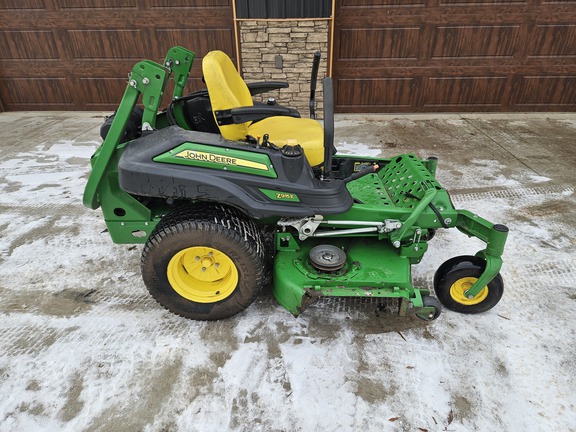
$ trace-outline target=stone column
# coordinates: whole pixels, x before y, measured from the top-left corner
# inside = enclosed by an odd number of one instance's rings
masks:
[[[329,41],[329,20],[241,20],[239,24],[241,45],[242,73],[245,82],[268,81],[285,81],[289,82],[289,88],[271,92],[256,96],[255,100],[265,101],[270,97],[274,97],[279,104],[297,108],[303,117],[309,117],[309,99],[310,81],[313,56],[316,51],[320,50],[322,54],[318,77],[316,96],[316,112],[317,118],[323,118],[322,101],[322,79],[327,75],[327,61]],[[282,65],[278,67],[277,59],[281,61]]]

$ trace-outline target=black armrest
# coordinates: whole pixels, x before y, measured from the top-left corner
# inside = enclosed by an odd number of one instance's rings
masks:
[[[247,84],[247,86],[252,96],[274,90],[282,88],[288,88],[289,84],[286,82],[275,81],[271,82],[258,82]],[[209,95],[207,89],[200,89],[184,97],[190,98],[197,97],[208,97]]]
[[[187,96],[185,96],[191,98],[198,97],[207,97],[209,96],[208,91],[207,89],[202,89],[195,91]]]
[[[299,118],[301,116],[296,109],[280,106],[256,105],[254,106],[234,108],[229,110],[216,111],[215,113],[217,121],[219,125],[238,124],[250,121],[255,121],[270,117],[279,116],[286,116]]]
[[[252,96],[270,91],[289,87],[289,84],[287,82],[273,81],[268,82],[258,82],[247,84],[247,86]]]

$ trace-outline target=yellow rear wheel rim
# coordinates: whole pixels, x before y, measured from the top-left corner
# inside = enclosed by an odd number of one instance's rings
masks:
[[[189,300],[200,303],[212,303],[223,300],[232,294],[238,283],[238,269],[230,257],[217,249],[209,247],[196,246],[181,250],[172,257],[167,266],[167,275],[169,283],[178,294]]]
[[[454,282],[450,288],[450,294],[453,300],[461,304],[470,306],[478,304],[482,302],[487,298],[489,291],[487,285],[472,299],[468,298],[465,294],[472,286],[478,279],[474,277],[465,277],[461,278]]]

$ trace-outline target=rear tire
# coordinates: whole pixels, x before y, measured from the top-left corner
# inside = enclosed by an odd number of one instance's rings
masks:
[[[200,320],[214,320],[228,318],[241,312],[253,302],[263,285],[265,268],[263,239],[261,233],[253,222],[238,211],[224,206],[199,204],[195,206],[184,207],[164,217],[153,231],[145,245],[141,261],[142,276],[148,290],[158,303],[170,311],[185,318]]]

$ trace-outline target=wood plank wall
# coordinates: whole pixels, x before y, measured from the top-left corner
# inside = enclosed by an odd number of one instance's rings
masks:
[[[128,73],[136,62],[145,58],[161,62],[170,46],[180,45],[193,50],[197,56],[188,90],[204,87],[201,81],[201,57],[211,49],[221,49],[234,59],[235,53],[232,0],[1,0],[0,8],[0,100],[5,110],[108,110],[118,105],[126,85]]]
[[[337,112],[421,112],[464,111],[576,111],[576,0],[337,0],[335,22],[334,72]]]

